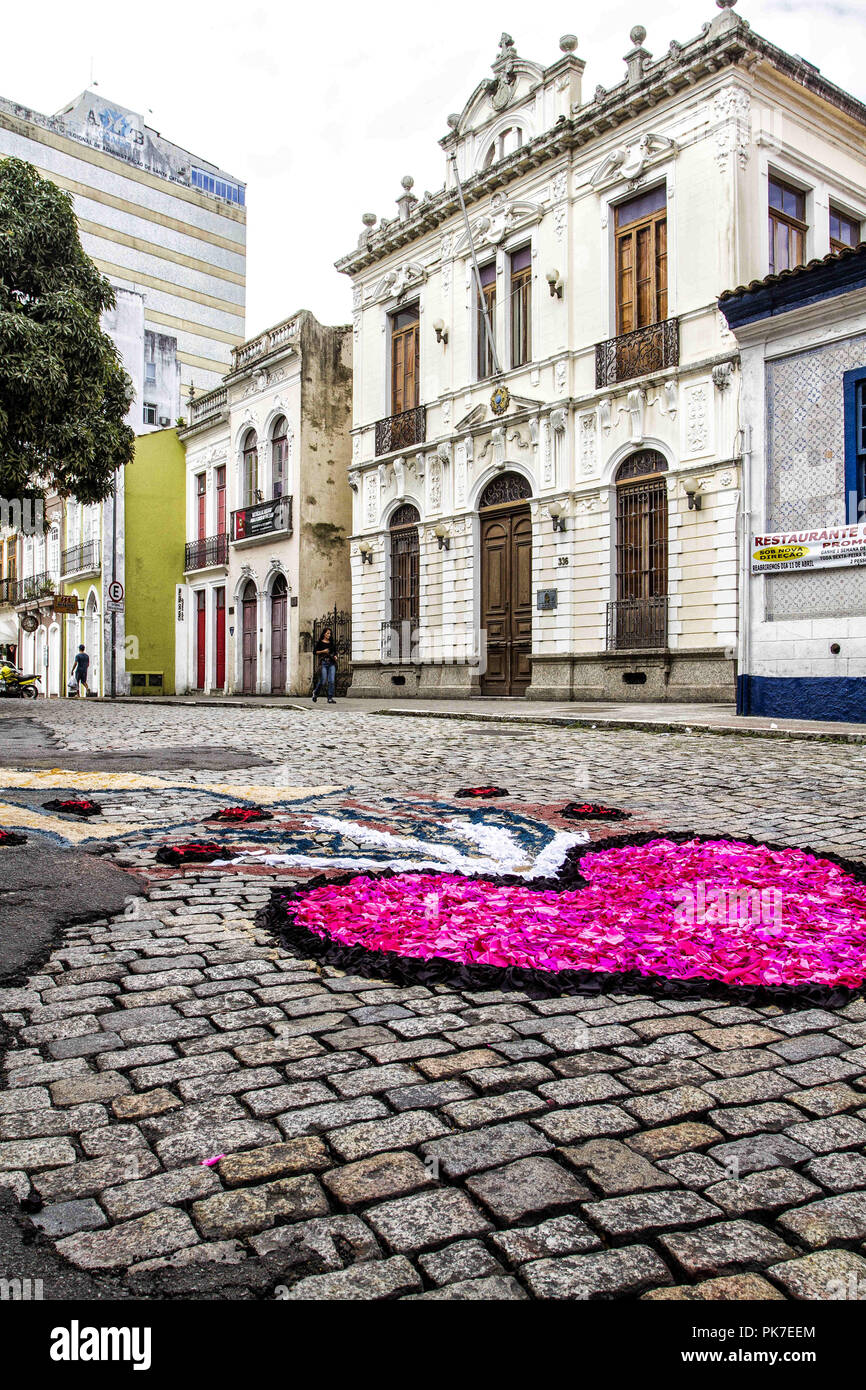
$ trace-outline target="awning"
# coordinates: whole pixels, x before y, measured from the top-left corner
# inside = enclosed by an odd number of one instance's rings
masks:
[[[11,643],[17,645],[19,641],[19,631],[17,619],[9,616],[0,614],[0,643],[7,644]]]

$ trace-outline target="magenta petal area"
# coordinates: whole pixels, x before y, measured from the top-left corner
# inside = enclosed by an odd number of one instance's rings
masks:
[[[540,994],[661,986],[663,993],[736,994],[784,1001],[796,992],[815,1002],[842,1004],[866,981],[866,876],[860,867],[800,849],[724,839],[643,836],[633,842],[590,846],[572,858],[559,880],[534,885],[513,877],[497,879],[428,872],[361,874],[311,882],[296,891],[275,890],[264,919],[292,948],[343,967],[406,981],[455,982],[459,987],[524,986]]]

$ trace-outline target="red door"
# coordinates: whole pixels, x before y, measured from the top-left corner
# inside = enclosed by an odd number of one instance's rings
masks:
[[[258,642],[257,625],[257,601],[255,587],[251,582],[247,587],[242,604],[243,668],[243,692],[247,694],[255,694],[257,681],[257,646]]]
[[[215,470],[215,478],[217,501],[217,522],[216,535],[224,535],[226,531],[226,468],[222,466]]]
[[[225,587],[220,587],[215,590],[215,689],[220,690],[225,688],[226,653],[225,628],[226,607],[225,602]]]
[[[198,474],[196,479],[197,489],[197,539],[201,541],[205,540],[207,535],[206,516],[206,473]]]
[[[199,590],[196,595],[196,647],[197,669],[196,683],[197,689],[204,690],[206,680],[206,594],[204,590]]]

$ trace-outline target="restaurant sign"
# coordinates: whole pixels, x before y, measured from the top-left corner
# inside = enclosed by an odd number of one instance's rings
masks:
[[[753,538],[751,568],[752,574],[771,573],[786,573],[844,566],[866,565],[866,524],[856,524],[809,531],[758,535]]]

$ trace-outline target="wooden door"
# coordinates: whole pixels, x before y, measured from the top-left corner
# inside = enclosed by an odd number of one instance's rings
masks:
[[[215,689],[220,690],[225,688],[226,650],[225,620],[226,616],[225,587],[219,587],[215,591]]]
[[[392,318],[392,414],[399,414],[418,406],[419,312],[416,308],[403,311]]]
[[[532,602],[532,531],[529,507],[519,507],[497,511],[481,517],[481,624],[487,635],[487,667],[481,682],[482,694],[503,696],[524,694],[531,677]]]
[[[271,601],[271,693],[285,693],[287,671],[287,592],[284,583],[280,588],[273,591]]]
[[[257,649],[258,643],[257,620],[257,601],[253,586],[249,586],[242,603],[242,628],[243,694],[255,694],[257,683]]]
[[[198,590],[196,596],[196,662],[197,666],[196,685],[197,689],[201,690],[205,689],[206,681],[206,594],[205,590]]]

